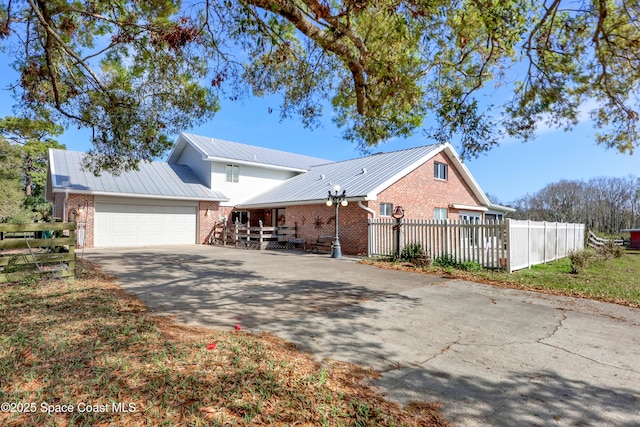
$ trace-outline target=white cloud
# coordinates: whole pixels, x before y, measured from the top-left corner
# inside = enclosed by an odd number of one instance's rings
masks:
[[[598,106],[597,100],[591,98],[582,104],[580,108],[580,111],[577,116],[577,121],[574,127],[591,121],[590,112]],[[536,124],[536,136],[547,133],[552,132],[565,131],[561,128],[558,128],[548,123],[550,116],[545,114]]]

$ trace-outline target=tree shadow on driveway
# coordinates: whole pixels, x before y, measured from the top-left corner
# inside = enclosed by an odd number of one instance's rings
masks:
[[[388,397],[404,403],[416,400],[441,400],[446,403],[442,406],[443,414],[453,425],[476,426],[538,426],[551,425],[574,426],[607,426],[630,427],[640,425],[640,397],[635,390],[620,386],[616,387],[604,386],[578,379],[570,378],[552,370],[527,370],[506,373],[497,373],[493,379],[443,370],[417,367],[387,373],[376,384],[389,391]]]
[[[90,259],[107,271],[115,273],[122,288],[135,295],[159,314],[176,316],[181,322],[193,325],[212,327],[231,327],[241,322],[242,327],[251,328],[283,320],[336,311],[342,308],[356,305],[364,301],[381,297],[391,293],[342,281],[310,279],[282,280],[266,277],[253,270],[242,260],[222,260],[190,254],[186,255],[145,252],[126,253],[126,264],[122,265],[123,260],[111,255],[91,254]],[[353,316],[363,316],[362,312]]]
[[[640,393],[637,384],[638,373],[629,366],[634,363],[634,330],[628,321],[609,316],[589,308],[578,309],[571,300],[485,286],[462,281],[450,281],[317,257],[206,248],[184,248],[189,254],[177,254],[171,250],[136,250],[115,254],[94,252],[88,258],[118,276],[120,285],[162,315],[174,315],[180,323],[227,329],[241,322],[242,328],[273,333],[312,352],[319,360],[328,357],[376,368],[384,373],[377,383],[392,399],[400,402],[441,400],[445,417],[455,425],[475,426],[494,425],[640,425]],[[605,344],[615,336],[616,343]]]

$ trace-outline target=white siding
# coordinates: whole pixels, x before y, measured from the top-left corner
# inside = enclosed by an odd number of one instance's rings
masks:
[[[228,162],[212,162],[212,187],[222,192],[230,198],[228,202],[220,204],[224,206],[234,206],[265,191],[273,188],[297,174],[293,172],[265,168],[258,166],[239,164],[239,182],[235,183],[226,182],[226,164],[235,164],[231,160]]]
[[[212,188],[211,162],[202,159],[202,154],[190,145],[187,145],[182,152],[176,163],[177,164],[188,166],[204,183],[208,188]]]

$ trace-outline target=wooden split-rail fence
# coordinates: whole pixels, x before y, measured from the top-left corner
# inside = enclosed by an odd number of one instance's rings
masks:
[[[76,239],[75,234],[76,222],[54,222],[50,223],[0,224],[0,283],[19,281],[32,277],[40,277],[47,276],[65,278],[72,281],[75,276],[75,253]]]
[[[587,239],[587,245],[593,249],[597,249],[605,247],[608,245],[623,246],[625,245],[625,241],[622,239],[607,239],[599,237],[589,229]]]

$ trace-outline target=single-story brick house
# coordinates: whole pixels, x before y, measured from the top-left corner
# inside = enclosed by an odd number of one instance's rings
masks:
[[[408,219],[470,219],[497,218],[512,209],[491,204],[450,144],[438,144],[367,156],[339,162],[189,134],[181,134],[167,161],[141,164],[139,170],[115,175],[104,173],[99,178],[81,168],[83,153],[50,149],[47,179],[47,199],[54,203],[54,216],[67,220],[74,219],[79,223],[79,237],[84,247],[141,246],[165,244],[207,243],[215,224],[239,222],[255,225],[260,221],[266,226],[296,224],[298,236],[313,242],[320,235],[332,235],[334,228],[334,208],[326,206],[327,192],[337,184],[346,191],[349,206],[340,208],[340,237],[344,254],[367,253],[367,219],[390,216],[396,206],[402,206]]]

